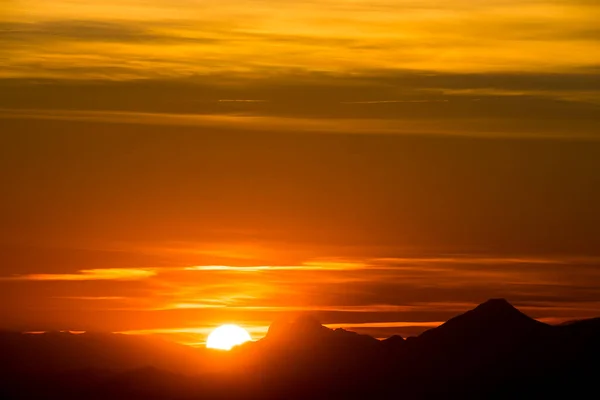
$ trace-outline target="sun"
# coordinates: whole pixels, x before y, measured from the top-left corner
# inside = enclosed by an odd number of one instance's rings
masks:
[[[230,324],[223,325],[213,330],[209,335],[207,339],[206,346],[207,348],[223,350],[229,350],[235,346],[239,345],[248,341],[252,340],[250,334],[244,329],[236,325]]]

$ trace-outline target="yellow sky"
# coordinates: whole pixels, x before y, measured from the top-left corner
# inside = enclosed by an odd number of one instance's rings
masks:
[[[270,1],[61,1],[24,0],[9,2],[2,21],[5,58],[1,76],[69,76],[120,79],[147,77],[177,77],[227,71],[242,74],[275,74],[291,70],[354,73],[366,70],[401,69],[454,72],[517,71],[565,72],[598,65],[600,61],[597,25],[600,8],[594,1],[514,1],[508,0],[439,2],[430,0],[370,1],[343,1],[339,0],[274,2]]]

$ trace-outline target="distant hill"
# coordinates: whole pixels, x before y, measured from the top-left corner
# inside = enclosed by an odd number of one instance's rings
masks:
[[[544,396],[578,396],[595,388],[598,362],[600,358],[600,318],[553,326],[541,323],[527,316],[503,299],[492,299],[418,336],[406,339],[394,336],[382,341],[342,329],[330,330],[309,316],[275,322],[262,340],[247,343],[228,352],[218,352],[191,348],[147,337],[106,334],[86,334],[50,333],[33,335],[5,332],[0,334],[0,353],[3,359],[0,398],[89,399],[200,399],[251,398],[255,399],[382,398],[418,399],[461,398],[538,398]]]
[[[50,370],[55,373],[81,369],[103,369],[123,371],[151,366],[168,371],[183,373],[194,373],[203,368],[205,363],[200,350],[148,336],[137,336],[107,333],[90,333],[74,334],[67,332],[49,332],[37,334],[26,334],[11,332],[0,332],[0,354],[11,360],[10,370],[31,373],[43,373]]]

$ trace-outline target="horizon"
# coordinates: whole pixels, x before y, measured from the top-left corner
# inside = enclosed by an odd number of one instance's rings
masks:
[[[137,330],[116,332],[104,331],[75,331],[69,330],[47,331],[26,331],[17,333],[29,335],[36,335],[52,333],[58,333],[71,335],[92,334],[113,334],[137,336],[153,336],[171,342],[195,348],[206,347],[206,337],[218,326],[197,328],[191,327],[180,328]],[[380,341],[388,339],[394,336],[399,336],[404,339],[417,337],[428,330],[437,328],[449,321],[421,322],[400,322],[378,323],[332,324],[324,323],[315,318],[315,322],[331,330],[340,329],[372,337]],[[518,312],[522,312],[530,318],[551,326],[556,326],[583,321],[590,319],[600,319],[600,315],[595,317],[581,319],[561,318],[532,318],[525,312],[505,299],[489,299],[482,303],[473,306],[450,318],[452,319],[476,308],[497,300],[506,302],[509,307],[514,307]],[[308,311],[300,314],[288,315],[266,325],[258,326],[240,326],[252,336],[250,341],[255,342],[267,337],[270,326],[280,321],[294,322],[305,316],[313,318],[315,314]],[[188,341],[193,338],[201,340]]]

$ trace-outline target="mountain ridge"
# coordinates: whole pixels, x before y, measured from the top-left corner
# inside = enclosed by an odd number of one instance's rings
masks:
[[[0,397],[8,399],[16,398],[161,399],[231,398],[290,399],[317,398],[387,398],[391,395],[407,399],[452,398],[490,398],[492,394],[501,398],[510,397],[515,390],[530,397],[560,393],[572,396],[574,386],[577,391],[591,387],[595,380],[593,371],[600,354],[600,318],[581,321],[568,325],[551,326],[532,319],[503,299],[491,299],[437,327],[407,339],[394,335],[384,340],[342,329],[329,329],[308,313],[295,320],[282,320],[273,324],[263,339],[238,346],[229,352],[203,351],[184,346],[164,347],[152,339],[125,335],[55,333],[36,335],[0,332],[0,351],[10,363],[2,365],[5,386],[0,385]]]

